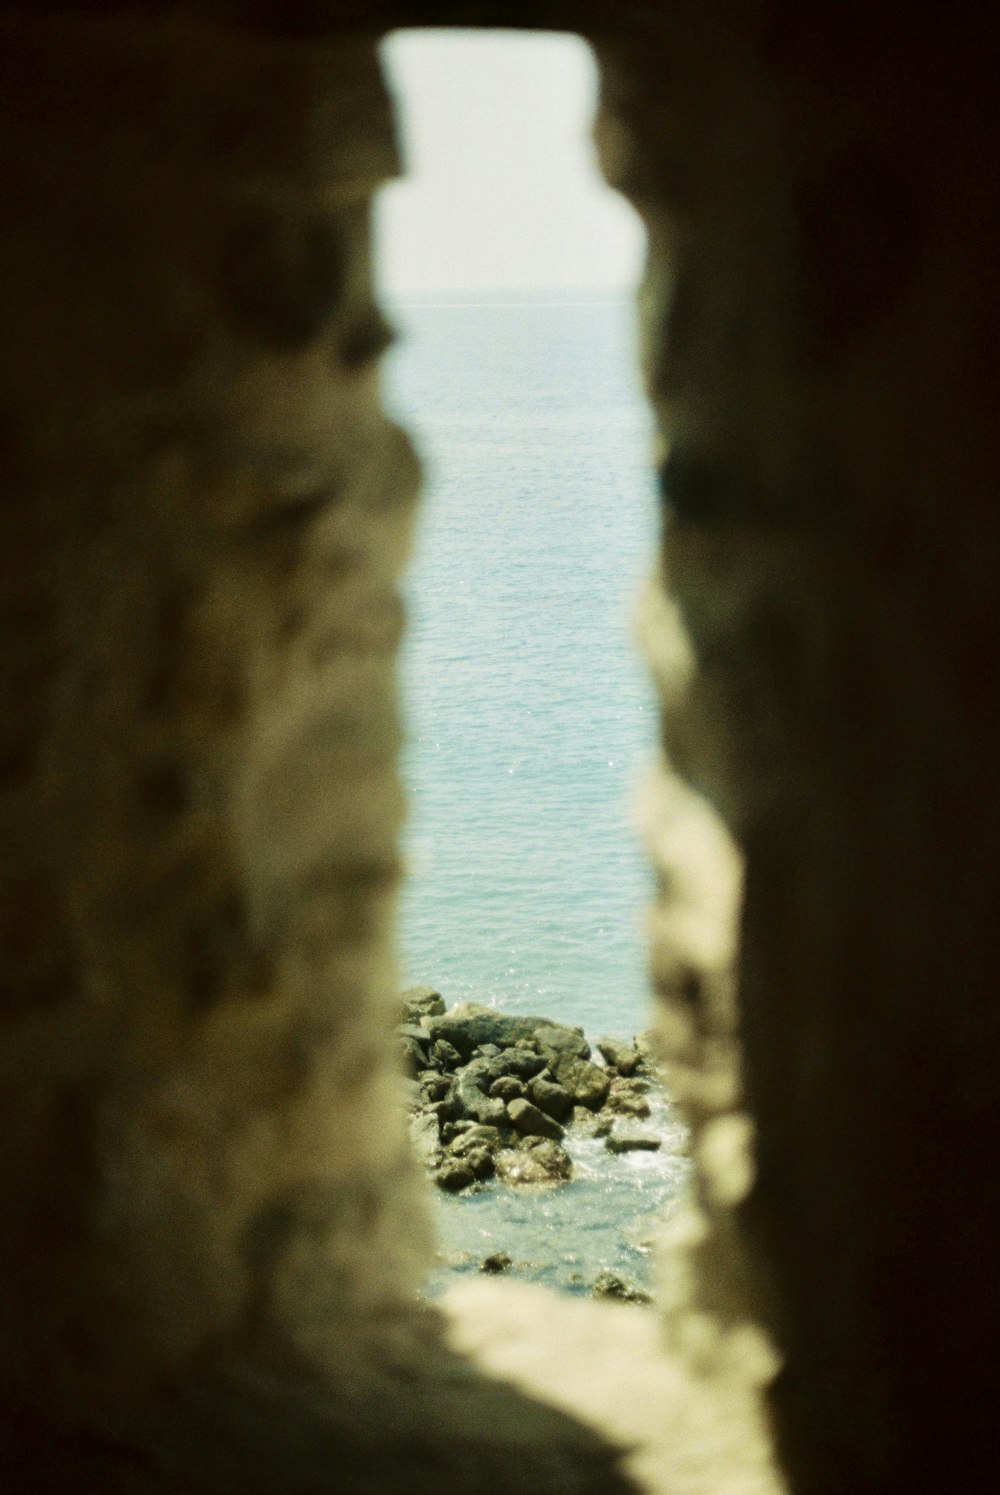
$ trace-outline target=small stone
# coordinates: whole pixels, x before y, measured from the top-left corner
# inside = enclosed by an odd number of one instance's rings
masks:
[[[507,1113],[514,1128],[523,1135],[561,1140],[564,1134],[562,1127],[525,1098],[516,1098],[507,1105]]]
[[[638,1304],[648,1304],[653,1301],[650,1295],[613,1273],[606,1271],[599,1274],[593,1285],[592,1296],[599,1299],[608,1299],[620,1302]]]
[[[487,1274],[498,1274],[507,1271],[512,1264],[512,1258],[504,1252],[495,1252],[484,1258],[479,1267],[480,1272]]]
[[[605,1140],[606,1149],[615,1154],[641,1150],[648,1151],[659,1151],[663,1143],[661,1138],[640,1128],[631,1128],[615,1125]]]

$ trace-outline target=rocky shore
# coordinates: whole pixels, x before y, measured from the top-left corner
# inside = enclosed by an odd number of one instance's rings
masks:
[[[442,1189],[455,1192],[473,1188],[495,1178],[513,1185],[562,1185],[572,1177],[573,1163],[565,1144],[568,1133],[601,1138],[610,1153],[660,1149],[662,1139],[644,1123],[651,1113],[646,1094],[654,1082],[652,1042],[648,1034],[639,1034],[632,1043],[614,1038],[597,1038],[592,1047],[581,1030],[541,1017],[504,1014],[477,1004],[462,1003],[447,1010],[442,996],[430,986],[417,986],[402,993],[403,1020],[397,1032],[409,1066],[410,1127],[415,1149]]]

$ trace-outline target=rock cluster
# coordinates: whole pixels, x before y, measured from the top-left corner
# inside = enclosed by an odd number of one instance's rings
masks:
[[[403,1018],[397,1033],[410,1069],[411,1134],[416,1151],[443,1189],[457,1192],[495,1177],[513,1184],[560,1184],[572,1177],[572,1161],[563,1143],[569,1128],[583,1135],[603,1137],[610,1152],[660,1148],[660,1138],[635,1123],[649,1116],[648,1091],[652,1067],[648,1037],[642,1034],[633,1045],[620,1039],[598,1039],[595,1046],[603,1062],[595,1062],[583,1031],[540,1017],[504,1014],[470,1002],[447,1009],[438,991],[422,985],[403,992]]]

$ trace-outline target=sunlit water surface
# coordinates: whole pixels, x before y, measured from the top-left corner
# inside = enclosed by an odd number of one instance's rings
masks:
[[[408,583],[409,630],[402,663],[408,732],[405,770],[411,803],[406,852],[410,871],[402,911],[402,952],[407,981],[437,985],[449,1002],[469,999],[583,1026],[589,1037],[632,1034],[650,1024],[641,927],[650,881],[632,824],[631,800],[653,753],[655,705],[631,639],[630,610],[655,546],[649,415],[638,389],[630,302],[575,293],[412,299],[394,308],[403,342],[387,362],[386,401],[415,437],[428,471],[423,520]],[[505,1250],[527,1275],[581,1291],[602,1268],[642,1277],[652,1215],[675,1199],[687,1172],[682,1129],[663,1100],[655,1117],[665,1139],[661,1153],[611,1157],[599,1141],[574,1141],[575,1180],[564,1189],[530,1193],[500,1186],[438,1203],[444,1249],[452,1270],[470,1267],[491,1250]]]

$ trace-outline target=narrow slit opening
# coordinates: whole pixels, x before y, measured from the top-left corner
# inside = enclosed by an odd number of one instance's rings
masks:
[[[400,931],[404,986],[429,985],[445,1003],[582,1030],[581,1067],[549,1058],[535,1074],[511,1072],[501,1033],[482,1030],[483,1044],[435,1039],[446,1019],[413,1005],[403,1037],[412,1070],[413,1133],[434,1180],[441,1258],[428,1290],[438,1293],[465,1271],[501,1270],[569,1292],[648,1295],[653,1288],[652,1244],[658,1222],[678,1204],[689,1172],[686,1131],[654,1072],[647,1035],[636,1071],[631,1052],[652,1021],[643,924],[652,882],[633,819],[637,787],[656,750],[654,693],[631,637],[634,601],[656,545],[651,416],[640,387],[633,313],[644,240],[637,216],[598,174],[589,137],[598,90],[592,51],[575,35],[437,31],[393,33],[381,51],[399,115],[407,176],[382,193],[376,227],[382,299],[402,336],[385,369],[384,402],[415,438],[425,466],[424,514],[408,581],[408,633],[402,656],[410,813]]]

